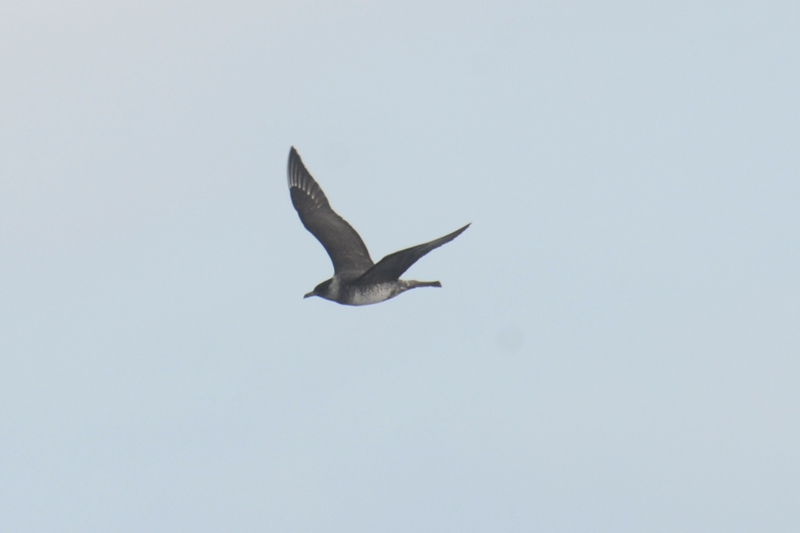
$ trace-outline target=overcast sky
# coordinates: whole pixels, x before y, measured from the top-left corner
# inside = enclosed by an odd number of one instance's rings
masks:
[[[800,531],[800,5],[796,2],[413,2],[44,2],[5,0],[0,11],[0,517],[3,531],[111,532],[328,531],[344,532]],[[463,235],[419,261],[405,276],[442,282],[443,289],[416,289],[382,304],[354,309],[303,295],[333,273],[328,257],[291,208],[285,162],[293,144],[337,211],[360,232],[374,259],[473,223]]]

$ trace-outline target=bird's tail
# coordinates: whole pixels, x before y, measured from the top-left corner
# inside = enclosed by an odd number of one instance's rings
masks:
[[[409,289],[413,288],[422,287],[437,287],[441,288],[442,286],[440,282],[438,281],[429,282],[412,280],[408,280]]]

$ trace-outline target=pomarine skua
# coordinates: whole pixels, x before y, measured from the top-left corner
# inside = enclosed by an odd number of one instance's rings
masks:
[[[304,165],[297,151],[292,146],[288,161],[288,181],[292,202],[305,228],[316,237],[330,256],[334,269],[333,277],[317,285],[312,292],[305,294],[304,298],[316,296],[342,304],[355,306],[379,303],[394,297],[410,289],[421,287],[442,287],[439,281],[430,282],[411,280],[399,280],[400,276],[418,260],[432,250],[454,239],[468,228],[470,224],[438,239],[387,255],[376,264],[371,259],[365,243],[350,224],[333,211],[324,193]]]

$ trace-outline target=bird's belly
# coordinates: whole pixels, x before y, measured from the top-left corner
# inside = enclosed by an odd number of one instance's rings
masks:
[[[354,289],[349,299],[348,304],[358,306],[379,303],[395,296],[401,292],[394,284],[382,284],[366,287],[359,287]]]

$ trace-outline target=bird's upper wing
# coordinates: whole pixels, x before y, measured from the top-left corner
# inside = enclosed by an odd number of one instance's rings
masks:
[[[463,227],[447,235],[432,241],[399,251],[386,256],[356,280],[355,283],[367,285],[375,283],[394,281],[396,280],[419,259],[432,250],[454,239],[468,228],[471,224],[468,224]]]
[[[326,250],[333,264],[335,274],[349,273],[360,274],[374,266],[365,244],[353,227],[333,211],[324,193],[305,167],[297,151],[292,146],[288,161],[288,180],[292,202],[303,224],[318,240]]]

